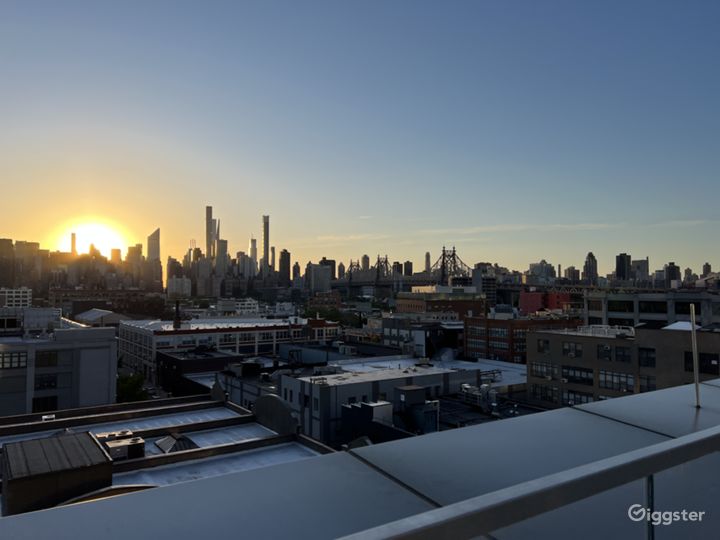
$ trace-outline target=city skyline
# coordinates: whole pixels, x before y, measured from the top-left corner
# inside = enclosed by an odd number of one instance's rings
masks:
[[[151,237],[155,238],[154,254],[159,249],[161,255],[159,259],[162,264],[170,257],[181,260],[191,248],[179,253],[168,253],[162,242],[161,227],[156,227],[151,236],[147,236],[145,241],[129,241],[126,245],[116,244],[122,235],[110,226],[91,222],[82,224],[63,235],[54,249],[40,243],[41,249],[71,253],[74,235],[78,255],[88,254],[91,245],[109,259],[113,249],[120,249],[123,258],[127,253],[127,248],[141,244],[143,256],[150,258],[150,245]],[[607,262],[598,261],[598,273],[602,276],[611,274],[615,271],[618,255],[629,255],[633,261],[649,259],[649,272],[662,269],[669,263],[677,264],[681,270],[688,268],[700,275],[705,264],[717,267],[711,257],[694,267],[672,258],[655,262],[650,256],[623,252],[617,252],[607,258]],[[227,242],[227,254],[231,259],[235,259],[234,254],[244,253],[254,259],[261,275],[260,264],[264,258],[251,254],[252,249],[234,245],[219,235],[219,218],[213,218],[214,206],[207,205],[205,220],[207,243],[203,254],[208,257],[207,246],[211,246],[210,259],[216,256],[213,250],[216,241]],[[366,253],[353,255],[346,260],[336,257],[332,251],[326,252],[320,257],[303,261],[303,265],[311,262],[318,263],[326,257],[344,264],[355,260],[359,265],[361,257],[368,255],[371,266],[375,264],[377,256],[383,257],[387,255],[389,260],[400,262],[409,261],[415,265],[416,271],[423,269],[429,252],[432,265],[444,248],[457,248],[456,244],[449,244],[437,249],[437,257],[434,251],[427,251],[417,258],[398,258],[389,253]],[[547,257],[541,257],[536,260],[529,260],[519,266],[512,266],[490,257],[483,259],[469,259],[458,250],[460,256],[465,257],[470,267],[479,262],[497,264],[512,271],[526,272],[531,266],[544,260],[555,269],[561,268],[564,270],[571,267],[582,273],[587,254],[592,254],[597,258],[597,253],[590,250],[586,252],[576,261],[564,264],[551,260]],[[92,233],[108,235],[103,244],[99,245],[90,240]],[[269,224],[269,215],[262,215],[261,236],[267,219]],[[277,247],[278,251],[290,249],[291,255],[294,251],[292,246]],[[251,244],[255,239],[255,234],[251,233],[248,238]],[[517,224],[513,229],[519,231],[525,228]],[[559,230],[567,230],[563,225],[554,225]],[[268,244],[268,248],[274,251],[277,246]],[[292,256],[293,263],[299,262],[299,258]],[[26,241],[37,241],[30,239],[11,239]],[[192,242],[199,248],[194,238]],[[562,274],[558,274],[557,278],[563,278]]]
[[[600,8],[571,2],[523,3],[510,12],[495,4],[455,3],[454,8],[418,2],[360,7],[315,3],[302,7],[219,3],[214,11],[183,3],[100,7],[90,2],[47,3],[39,10],[22,3],[7,3],[0,26],[0,57],[6,83],[0,91],[4,130],[0,134],[0,177],[12,187],[4,196],[1,236],[37,241],[54,250],[77,224],[105,223],[133,245],[160,226],[162,255],[182,256],[192,240],[204,246],[198,198],[216,208],[232,253],[243,251],[250,234],[262,239],[258,215],[273,216],[273,244],[302,262],[328,256],[343,261],[377,253],[421,267],[424,253],[455,245],[466,261],[493,261],[518,270],[543,258],[556,265],[580,267],[588,250],[596,253],[601,274],[612,271],[617,253],[649,258],[654,269],[670,261],[697,271],[706,260],[717,265],[713,233],[720,224],[714,204],[720,145],[711,119],[718,116],[720,38],[713,29],[720,7],[699,1],[692,10],[666,2],[609,3]],[[28,203],[38,210],[27,220]]]

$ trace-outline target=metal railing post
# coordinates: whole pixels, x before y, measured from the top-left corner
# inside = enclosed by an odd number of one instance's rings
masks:
[[[696,408],[700,408],[700,398],[699,375],[699,365],[696,329],[696,320],[695,307],[694,303],[690,303],[691,329],[691,340],[692,344],[693,366],[694,379],[696,402]]]
[[[654,475],[650,475],[646,477],[645,482],[646,508],[648,513],[651,514],[654,510]],[[646,535],[647,540],[654,540],[654,525],[651,516],[648,516],[647,522]]]

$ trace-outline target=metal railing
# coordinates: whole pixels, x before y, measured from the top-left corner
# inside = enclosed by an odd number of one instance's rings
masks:
[[[708,429],[556,473],[389,523],[344,537],[345,540],[365,540],[390,538],[419,540],[444,538],[453,539],[472,538],[483,535],[637,480],[645,479],[647,508],[653,509],[654,474],[720,450],[720,425]],[[654,527],[648,520],[647,537],[651,540],[654,536]]]

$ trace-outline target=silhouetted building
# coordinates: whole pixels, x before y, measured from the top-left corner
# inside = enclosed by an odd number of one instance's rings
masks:
[[[279,262],[279,276],[278,276],[280,285],[284,286],[286,287],[290,285],[291,277],[291,255],[289,251],[285,249],[280,251]]]
[[[588,252],[584,265],[583,274],[583,280],[587,281],[591,285],[597,285],[598,279],[597,259],[592,252]]]
[[[631,280],[631,255],[624,253],[622,253],[616,256],[616,261],[615,276],[617,280],[626,281]]]

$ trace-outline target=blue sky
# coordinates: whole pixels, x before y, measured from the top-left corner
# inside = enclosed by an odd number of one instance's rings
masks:
[[[0,236],[41,240],[51,247],[65,222],[99,215],[122,227],[130,241],[141,241],[159,225],[164,254],[181,255],[193,237],[202,245],[204,204],[213,204],[232,251],[246,250],[250,234],[260,235],[260,215],[271,214],[273,244],[305,262],[326,255],[342,260],[380,253],[420,264],[427,249],[435,256],[443,245],[456,245],[466,263],[487,260],[523,269],[543,257],[555,264],[580,266],[587,251],[595,251],[602,271],[610,271],[616,253],[628,251],[636,258],[650,256],[653,269],[670,260],[697,270],[706,259],[720,266],[717,253],[720,147],[720,4],[713,2],[560,2],[266,2],[5,2],[0,3],[0,179],[11,188],[3,196]],[[42,212],[27,216],[28,199]]]

